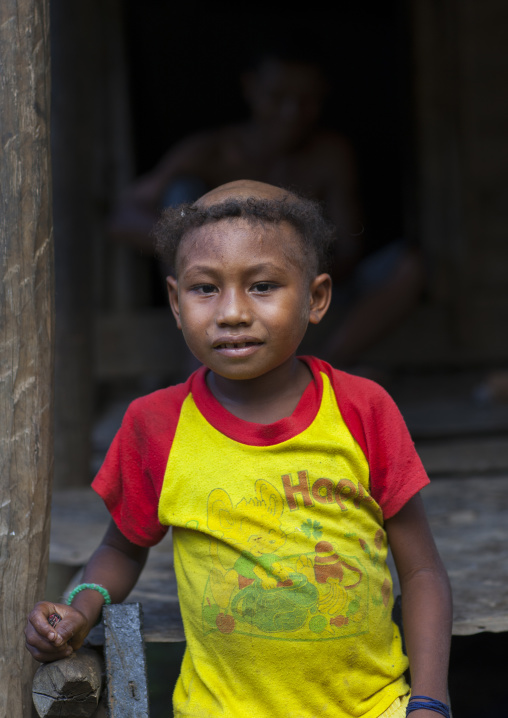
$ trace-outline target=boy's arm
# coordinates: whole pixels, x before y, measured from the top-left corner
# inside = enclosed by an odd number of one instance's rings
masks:
[[[452,598],[448,577],[434,542],[426,517],[421,497],[417,493],[395,516],[385,521],[385,526],[400,580],[404,631],[410,667],[412,695],[422,695],[447,703],[447,682],[452,620]],[[414,711],[415,718],[435,718],[437,713],[425,710]]]
[[[44,601],[37,604],[29,616],[25,632],[27,648],[35,659],[42,662],[57,660],[67,656],[81,646],[86,636],[99,618],[105,600],[97,590],[86,589],[76,595],[71,606]],[[146,561],[149,549],[130,543],[111,520],[111,522],[99,548],[95,551],[87,565],[83,577],[83,583],[96,583],[107,589],[113,603],[119,603],[126,598],[134,586]],[[55,612],[63,619],[53,628],[48,621],[48,617]]]

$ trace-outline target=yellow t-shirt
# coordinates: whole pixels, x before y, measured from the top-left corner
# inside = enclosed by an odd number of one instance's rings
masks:
[[[403,674],[408,665],[398,630],[391,618],[393,602],[391,578],[386,564],[387,542],[383,523],[428,481],[397,410],[384,392],[374,384],[333,370],[329,366],[312,358],[307,360],[314,377],[292,417],[268,426],[239,421],[220,406],[206,387],[204,369],[193,376],[180,392],[172,423],[170,447],[154,443],[161,456],[167,451],[163,475],[152,481],[160,532],[172,525],[177,580],[187,646],[174,697],[175,716],[199,718],[215,716],[269,718],[352,717],[375,718],[408,690]],[[137,512],[126,497],[126,476],[133,474],[122,465],[123,446],[149,441],[145,416],[140,421],[140,405],[132,412],[93,487],[102,494],[122,532],[131,540],[148,545],[156,536],[148,537],[127,517]],[[154,459],[153,445],[141,471],[147,496],[146,475],[153,463],[161,473],[163,458]]]

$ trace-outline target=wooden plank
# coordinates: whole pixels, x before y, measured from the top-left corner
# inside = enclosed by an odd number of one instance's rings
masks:
[[[100,497],[91,488],[81,489],[73,489],[53,491],[51,515],[52,520],[51,531],[50,558],[52,562],[78,567],[83,566],[100,543],[110,521],[110,515]],[[171,532],[156,546],[151,549],[150,555],[172,556],[172,549]]]
[[[416,447],[422,461],[429,476],[450,477],[464,475],[486,476],[496,474],[508,475],[508,440],[507,436],[497,437],[488,436],[481,438],[463,438],[447,440],[425,441],[416,441]]]
[[[485,631],[499,632],[508,630],[508,510],[508,478],[486,478],[481,475],[465,479],[435,481],[424,493],[424,500],[439,549],[450,576],[454,597],[454,611],[453,634],[464,635]]]
[[[508,402],[495,401],[488,398],[486,387],[489,373],[481,370],[438,370],[421,373],[403,373],[396,377],[388,389],[402,413],[414,440],[421,446],[420,440],[444,439],[448,447],[451,439],[470,439],[475,438],[482,441],[508,435]]]
[[[422,495],[436,543],[448,572],[452,587],[454,603],[453,635],[468,635],[484,631],[497,632],[508,631],[508,510],[508,476],[501,478],[488,478],[478,476],[469,478],[436,480],[423,490]],[[396,577],[396,572],[392,570],[394,578],[394,593],[400,591]]]
[[[169,307],[128,313],[115,313],[99,315],[96,320],[95,331],[95,371],[97,378],[102,380],[156,374],[168,375],[174,372],[180,372],[184,368],[186,359],[190,356]]]
[[[508,295],[506,291],[501,299],[496,296],[470,298],[468,304],[468,318],[474,328],[474,337],[470,343],[465,344],[458,341],[450,325],[450,308],[442,300],[422,303],[406,321],[362,355],[362,361],[385,364],[391,367],[411,367],[434,368],[438,366],[445,367],[473,367],[489,362],[496,363],[505,362],[508,358],[508,333],[498,329],[508,324],[508,306],[506,300]],[[495,275],[501,275],[507,263],[499,260],[499,254],[493,251],[484,260],[492,263],[491,282],[506,285],[506,271],[498,280]],[[506,230],[501,227],[499,233],[504,239]],[[497,260],[491,259],[497,255]]]
[[[434,480],[422,493],[437,544],[450,575],[455,603],[453,634],[462,635],[488,630],[496,632],[508,630],[508,489],[508,473],[500,477],[490,478],[480,475],[470,477]],[[170,540],[168,536],[161,544],[151,550],[149,559],[136,588],[129,599],[142,602],[146,616],[145,640],[151,642],[168,642],[184,640],[178,602]],[[99,644],[104,640],[99,628],[90,635],[92,643]],[[79,492],[67,492],[67,508],[70,495],[75,502],[83,504]],[[69,552],[55,551],[63,560],[67,554],[73,559],[75,550],[71,546]],[[85,528],[90,515],[85,511],[79,517]],[[72,544],[74,534],[67,534],[67,543]]]
[[[105,532],[110,520],[110,516],[103,502],[92,489],[77,489],[57,490],[53,492],[51,515],[50,561],[76,567],[83,566],[88,560],[93,552],[98,546]]]
[[[411,406],[402,406],[401,410],[412,435],[415,440],[422,438],[433,438],[487,436],[494,434],[508,434],[508,404],[481,403],[475,402],[473,398],[464,397],[452,401],[445,399],[433,399]]]
[[[51,186],[49,112],[50,92],[49,0],[3,0],[0,4],[0,376],[0,606],[0,686],[0,715],[14,718],[30,715],[33,662],[20,637],[27,615],[44,590],[49,541],[49,508],[53,459],[52,395],[54,322],[53,301],[53,242],[51,212]]]
[[[153,552],[142,574],[142,578],[131,594],[128,600],[140,602],[144,608],[144,634],[146,642],[179,642],[185,639],[178,597],[176,577],[174,571],[172,546],[168,552]]]
[[[130,603],[105,606],[103,610],[103,618],[105,629],[105,652],[108,704],[110,718],[149,718],[147,675],[142,628],[142,605]]]

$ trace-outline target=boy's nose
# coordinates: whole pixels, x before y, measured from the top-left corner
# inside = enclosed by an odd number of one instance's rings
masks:
[[[221,301],[216,319],[219,325],[226,325],[249,324],[251,320],[251,312],[250,312],[247,299],[242,292],[232,290],[224,293]]]

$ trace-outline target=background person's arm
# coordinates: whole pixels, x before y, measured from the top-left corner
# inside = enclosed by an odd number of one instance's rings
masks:
[[[119,197],[108,221],[108,233],[111,238],[127,244],[152,256],[154,249],[153,240],[150,233],[163,208],[165,194],[171,183],[180,178],[190,177],[205,180],[207,166],[213,162],[217,141],[213,133],[201,133],[185,139],[169,150],[151,171],[137,178]]]
[[[325,177],[325,184],[324,201],[327,215],[337,228],[337,239],[334,251],[332,276],[335,282],[348,276],[363,255],[364,249],[364,229],[362,211],[359,193],[359,187],[357,163],[353,148],[346,138],[332,136],[324,143],[321,170]]]

